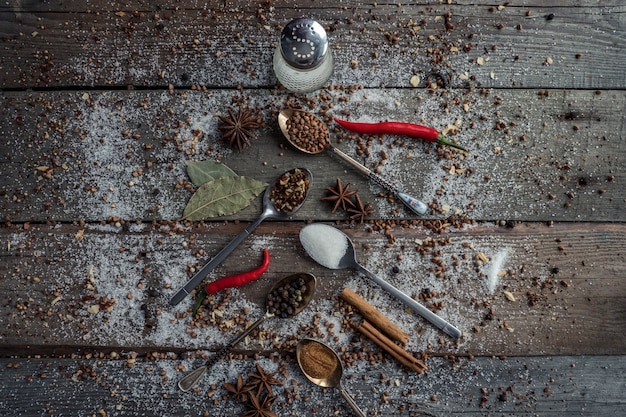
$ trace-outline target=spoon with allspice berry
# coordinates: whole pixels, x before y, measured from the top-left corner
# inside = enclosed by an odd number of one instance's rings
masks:
[[[207,370],[217,363],[217,361],[223,357],[235,346],[266,320],[273,317],[284,318],[290,318],[298,314],[305,309],[313,297],[316,286],[316,280],[315,276],[309,273],[297,273],[285,277],[276,282],[269,291],[266,297],[266,314],[260,318],[244,330],[234,339],[219,351],[202,366],[197,368],[186,375],[178,382],[178,387],[184,392],[188,391],[197,383]]]

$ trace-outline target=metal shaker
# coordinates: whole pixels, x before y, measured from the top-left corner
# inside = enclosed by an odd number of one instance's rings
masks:
[[[319,23],[309,18],[303,17],[291,21],[281,30],[280,42],[275,51],[273,59],[273,68],[278,81],[288,90],[299,93],[311,92],[322,88],[332,74],[334,62],[329,47],[326,31]]]

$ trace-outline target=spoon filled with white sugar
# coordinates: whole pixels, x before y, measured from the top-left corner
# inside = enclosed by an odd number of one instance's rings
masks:
[[[315,223],[303,227],[300,232],[300,241],[308,255],[319,264],[330,269],[339,269],[352,268],[362,273],[425,319],[448,335],[455,339],[461,336],[461,331],[397,288],[368,270],[357,262],[353,243],[346,234],[334,227],[325,224]]]

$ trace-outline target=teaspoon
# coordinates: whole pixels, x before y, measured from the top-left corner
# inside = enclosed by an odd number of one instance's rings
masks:
[[[170,304],[175,306],[181,302],[195,287],[201,283],[214,268],[218,265],[264,220],[270,218],[286,218],[295,213],[304,203],[308,194],[312,179],[312,174],[307,168],[295,168],[280,175],[275,182],[267,187],[264,193],[263,200],[263,212],[258,218],[241,232],[225,247],[208,263],[189,280],[170,300]],[[299,172],[303,173],[306,178],[305,185],[305,196],[299,204],[289,210],[281,210],[277,208],[272,198],[272,190],[276,190],[278,182],[283,176],[296,174]]]
[[[300,232],[300,240],[307,254],[320,265],[330,269],[336,269],[353,268],[365,275],[418,314],[454,339],[458,339],[461,335],[460,330],[391,284],[371,272],[357,262],[354,246],[349,237],[335,227],[320,223],[304,226]]]
[[[342,382],[343,367],[337,353],[329,346],[323,342],[308,338],[304,338],[297,343],[296,350],[296,356],[300,367],[303,373],[310,381],[319,386],[324,387],[333,387],[338,389],[342,396],[348,403],[356,414],[360,417],[365,417],[365,414],[356,403],[345,387]]]
[[[306,307],[313,297],[316,285],[316,278],[312,274],[304,273],[297,273],[283,278],[274,284],[266,296],[266,314],[260,318],[243,331],[234,339],[219,351],[202,366],[195,369],[179,380],[178,387],[185,392],[190,390],[206,372],[210,368],[221,358],[255,329],[261,325],[266,319],[274,317],[287,318],[293,317],[302,311]],[[302,278],[303,285],[307,288],[301,294],[302,298],[294,309],[289,313],[278,314],[271,309],[273,292],[280,287],[294,283]]]
[[[425,214],[428,208],[425,203],[401,191],[394,185],[385,180],[369,169],[343,152],[330,144],[328,128],[318,119],[317,125],[322,128],[326,143],[325,147],[319,146],[314,150],[305,148],[297,144],[292,138],[289,132],[288,123],[289,119],[295,116],[298,112],[305,115],[311,119],[316,118],[313,114],[302,110],[292,109],[285,109],[280,111],[278,118],[278,123],[282,133],[292,146],[302,152],[310,154],[317,154],[323,151],[328,150],[350,165],[375,183],[384,188],[392,193],[414,212],[421,215]]]

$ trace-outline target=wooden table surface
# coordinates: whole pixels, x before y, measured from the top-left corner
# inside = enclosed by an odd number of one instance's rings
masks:
[[[459,0],[400,3],[344,1],[333,7],[307,2],[126,1],[48,2],[11,0],[0,3],[0,368],[0,416],[243,416],[247,406],[229,396],[223,384],[247,379],[258,365],[281,379],[272,410],[277,416],[350,415],[351,410],[336,390],[318,388],[303,377],[294,356],[296,342],[304,336],[324,340],[342,354],[345,385],[368,415],[618,416],[626,413],[626,75],[626,7],[621,0],[522,0],[501,3]],[[285,170],[304,166],[314,173],[309,198],[289,220],[265,220],[205,281],[255,268],[265,247],[271,251],[271,266],[258,281],[210,296],[210,302],[192,318],[193,296],[172,307],[169,298],[199,269],[261,213],[261,196],[235,215],[196,221],[182,220],[184,207],[197,189],[186,173],[188,161],[220,161],[239,175],[270,183]],[[271,63],[281,28],[293,18],[310,15],[327,29],[336,67],[325,88],[309,94],[293,94],[278,85]],[[429,307],[463,331],[460,340],[452,340],[356,271],[324,269],[305,254],[297,236],[302,227],[313,222],[332,224],[351,237],[359,263]],[[412,213],[359,173],[330,154],[303,155],[288,145],[278,129],[277,112],[287,106],[302,106],[326,120],[334,145],[430,206],[424,217]],[[219,361],[191,392],[180,392],[176,381],[211,356],[263,313],[265,295],[274,281],[295,272],[311,272],[319,280],[314,299],[301,314],[291,319],[270,319]],[[404,367],[351,327],[361,316],[337,297],[344,288],[351,288],[411,336],[404,349],[423,359],[429,370],[420,375]],[[403,136],[348,135],[332,122],[331,115],[357,121],[401,120],[432,125],[469,150],[465,153]],[[259,111],[265,124],[241,153],[222,140],[217,117],[242,105]],[[361,224],[321,199],[340,177],[376,210]]]

